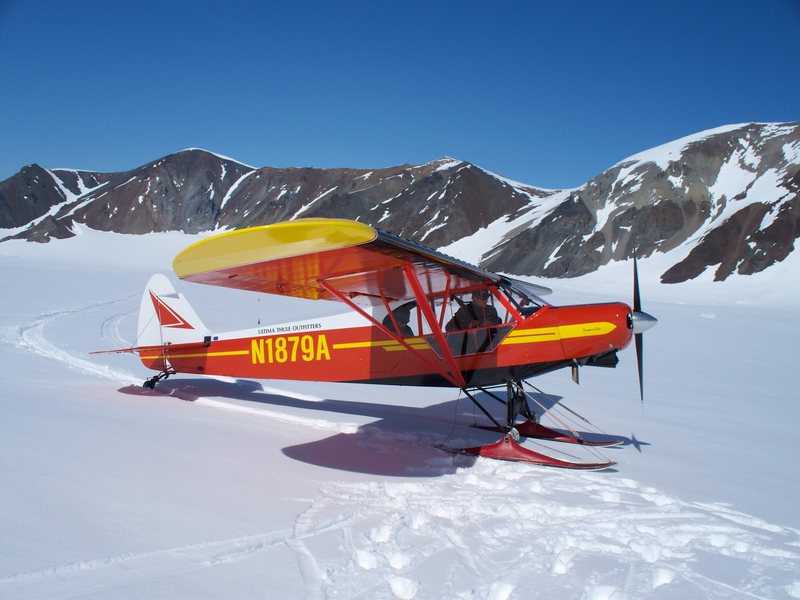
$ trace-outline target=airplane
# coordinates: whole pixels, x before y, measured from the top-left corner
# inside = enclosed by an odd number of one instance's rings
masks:
[[[360,222],[342,219],[308,218],[219,233],[188,246],[172,261],[176,276],[185,281],[298,298],[341,302],[350,309],[346,314],[281,323],[225,333],[212,333],[165,275],[152,275],[141,298],[136,341],[132,347],[104,352],[131,352],[157,374],[143,383],[150,390],[160,381],[178,373],[252,378],[459,388],[483,413],[502,436],[496,443],[456,450],[472,455],[572,469],[605,469],[616,463],[562,460],[522,446],[519,436],[576,444],[604,446],[620,443],[618,439],[594,441],[543,426],[523,387],[531,377],[569,367],[576,383],[581,366],[614,367],[618,362],[617,354],[635,339],[640,388],[642,394],[642,333],[658,321],[642,311],[635,258],[633,308],[622,302],[553,307],[539,296],[551,290],[489,271]],[[476,395],[479,391],[506,405],[504,422],[486,409]],[[505,387],[505,399],[491,391]]]

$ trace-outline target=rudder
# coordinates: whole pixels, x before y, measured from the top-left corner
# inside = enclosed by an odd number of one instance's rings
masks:
[[[162,274],[154,274],[149,280],[141,298],[138,321],[136,346],[160,346],[168,344],[176,344],[202,342],[209,332],[183,294],[178,293],[168,278]]]

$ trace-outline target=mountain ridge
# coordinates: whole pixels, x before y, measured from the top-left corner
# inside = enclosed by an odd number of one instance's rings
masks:
[[[625,158],[581,186],[562,190],[545,189],[511,180],[462,160],[446,156],[421,165],[406,164],[376,169],[289,167],[253,167],[207,150],[190,147],[125,172],[105,173],[28,165],[0,184],[0,239],[24,239],[41,242],[72,236],[75,222],[99,230],[133,234],[173,230],[192,232],[239,228],[304,217],[354,218],[491,269],[522,276],[571,277],[591,272],[611,261],[624,260],[634,253],[644,257],[656,252],[674,255],[674,263],[661,275],[664,283],[687,281],[713,267],[716,280],[758,272],[786,258],[794,249],[794,241],[800,234],[800,123],[746,123],[719,127],[675,140]]]

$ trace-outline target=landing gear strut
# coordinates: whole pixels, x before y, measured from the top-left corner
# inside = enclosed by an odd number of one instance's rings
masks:
[[[503,436],[497,443],[462,449],[464,453],[492,458],[573,469],[594,470],[604,469],[617,464],[612,461],[585,463],[562,460],[527,449],[518,443],[520,436],[589,445],[602,445],[600,444],[587,444],[582,439],[562,434],[541,425],[536,414],[529,405],[520,380],[509,380],[506,387],[506,401],[484,388],[476,388],[506,406],[506,424],[502,425],[468,390],[464,389],[465,395],[497,426],[491,429],[503,432]],[[516,419],[520,415],[527,420],[517,425]]]
[[[506,426],[501,425],[499,421],[481,405],[479,401],[466,389],[462,390],[470,399],[495,425],[498,431],[504,431],[508,432],[518,440],[519,435],[516,430],[517,426],[515,421],[520,414],[531,423],[538,424],[538,416],[531,409],[527,401],[527,397],[519,380],[509,380],[506,386],[506,400],[502,399],[487,389],[481,387],[475,388],[501,403],[506,405]]]
[[[152,377],[143,382],[143,388],[154,390],[156,383],[163,379],[165,380],[171,375],[175,372],[167,371],[163,371],[158,374]]]
[[[507,398],[506,402],[507,408],[507,425],[512,428],[516,421],[517,416],[521,415],[529,421],[534,423],[538,423],[538,417],[530,408],[520,382],[516,380],[512,380],[507,383]]]

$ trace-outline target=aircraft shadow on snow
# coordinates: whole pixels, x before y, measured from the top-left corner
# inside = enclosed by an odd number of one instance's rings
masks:
[[[145,396],[170,396],[186,401],[194,401],[202,397],[231,399],[273,406],[372,418],[377,420],[358,427],[355,432],[338,433],[320,440],[286,447],[281,450],[287,457],[306,463],[333,469],[370,474],[413,477],[440,476],[474,464],[476,457],[445,450],[495,442],[499,434],[473,425],[492,425],[463,394],[456,399],[425,407],[418,407],[335,399],[312,400],[265,391],[259,382],[241,379],[231,383],[214,379],[179,379],[159,383],[156,392],[132,385],[118,389],[121,393]],[[586,459],[574,452],[580,448],[570,444],[551,444],[540,447],[550,454],[557,452],[573,459]],[[499,421],[503,421],[505,406],[480,392],[477,397]],[[542,405],[535,410],[551,409],[562,397],[535,393],[531,396]],[[648,443],[615,434],[623,443],[603,450],[613,450],[632,444],[640,453]],[[590,440],[594,434],[581,432],[582,438]],[[313,428],[314,417],[308,420]]]

